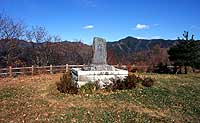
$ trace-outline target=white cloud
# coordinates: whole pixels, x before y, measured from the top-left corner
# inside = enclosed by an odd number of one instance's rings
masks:
[[[137,24],[135,28],[135,29],[139,30],[148,29],[150,28],[150,26],[145,24]]]
[[[95,27],[92,25],[87,25],[82,28],[84,29],[93,29]]]

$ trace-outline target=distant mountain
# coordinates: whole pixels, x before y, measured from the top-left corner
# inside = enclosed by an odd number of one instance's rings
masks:
[[[110,64],[144,64],[142,65],[149,64],[157,64],[161,62],[165,63],[169,62],[168,57],[167,50],[170,46],[174,45],[177,41],[178,40],[172,40],[154,39],[150,40],[142,39],[138,39],[130,36],[125,38],[118,41],[111,42],[107,42],[108,62]],[[65,41],[61,42],[46,42],[38,44],[35,44],[36,47],[40,47],[44,49],[38,51],[41,55],[42,57],[46,57],[45,53],[45,51],[49,49],[53,49],[52,52],[47,52],[48,56],[52,56],[53,52],[56,58],[53,62],[49,61],[45,64],[88,64],[91,62],[92,54],[92,47],[89,45],[85,44],[81,42],[75,42]],[[34,63],[29,62],[31,61],[31,55],[30,50],[32,46],[32,43],[26,41],[20,40],[15,40],[17,48],[21,50],[12,57],[16,57],[14,56],[19,57],[22,62],[23,62],[23,64],[28,66]],[[3,63],[2,60],[3,61],[4,56],[5,57],[8,52],[9,45],[9,41],[5,40],[1,40],[0,42],[0,66],[5,66],[5,58]],[[48,48],[46,47],[47,45],[48,43]],[[22,55],[19,56],[19,53]]]
[[[150,40],[142,39],[138,39],[130,36],[115,42],[108,42],[107,45],[108,52],[110,56],[112,56],[113,57],[108,59],[111,63],[115,62],[116,63],[124,63],[126,64],[133,63],[141,61],[146,62],[144,61],[148,62],[148,61],[144,59],[148,59],[149,61],[149,55],[153,55],[152,49],[157,50],[154,48],[156,48],[163,51],[161,52],[165,52],[166,55],[167,51],[167,47],[168,48],[177,42],[176,40],[172,40],[154,39]],[[137,57],[146,57],[144,58],[138,59]],[[162,57],[166,57],[168,56],[164,56]],[[115,59],[115,60],[112,59],[116,58]],[[159,54],[162,55],[164,54]],[[140,60],[143,59],[145,60]]]
[[[107,43],[108,47],[109,48],[114,49],[112,48],[117,49],[119,49],[116,51],[121,52],[131,52],[136,51],[136,52],[138,51],[149,50],[156,45],[160,45],[161,48],[167,48],[174,44],[177,41],[175,40],[171,40],[155,39],[149,40],[143,39],[139,39],[135,38],[128,36],[130,37],[127,37],[118,41],[114,42],[109,42]]]

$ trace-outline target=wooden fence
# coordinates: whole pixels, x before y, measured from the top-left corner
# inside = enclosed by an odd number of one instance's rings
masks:
[[[71,68],[77,68],[85,66],[86,65],[71,65],[65,64],[67,65],[59,65],[55,66],[51,65],[49,66],[39,66],[23,67],[11,67],[11,66],[8,68],[0,68],[0,77],[14,76],[21,75],[34,75],[48,73],[52,74],[55,73],[62,73],[66,72]]]
[[[11,67],[11,66],[7,68],[0,68],[0,77],[16,76],[21,75],[33,75],[42,74],[46,74],[51,73],[49,74],[58,73],[62,73],[66,72],[71,68],[78,68],[83,67],[88,65],[71,65],[65,64],[67,65],[62,65],[52,66],[54,65],[46,66],[39,66],[23,67]],[[149,67],[147,66],[135,66],[133,67],[133,66],[131,67],[137,69],[137,71],[147,71],[145,70]],[[125,65],[112,65],[115,66],[117,68],[126,69],[130,69]],[[141,69],[143,70],[140,70]]]

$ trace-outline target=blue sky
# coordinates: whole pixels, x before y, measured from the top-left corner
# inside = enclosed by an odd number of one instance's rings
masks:
[[[23,20],[28,26],[33,26],[37,25],[46,27],[50,34],[59,35],[61,36],[62,40],[81,40],[85,43],[91,44],[93,37],[97,36],[102,37],[109,41],[114,41],[130,36],[141,38],[155,38],[174,39],[182,35],[184,30],[188,31],[194,34],[196,39],[200,39],[200,0],[0,0],[0,12],[4,12],[8,15],[17,19]]]

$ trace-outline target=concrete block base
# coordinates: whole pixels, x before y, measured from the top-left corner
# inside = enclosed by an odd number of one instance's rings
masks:
[[[72,71],[72,81],[75,82],[78,87],[80,87],[87,83],[91,82],[102,81],[102,82],[105,81],[109,81],[111,79],[123,79],[127,77],[128,76],[128,72],[129,71],[115,68],[113,70],[109,71],[96,71],[84,70],[80,68],[72,68],[71,73]]]

